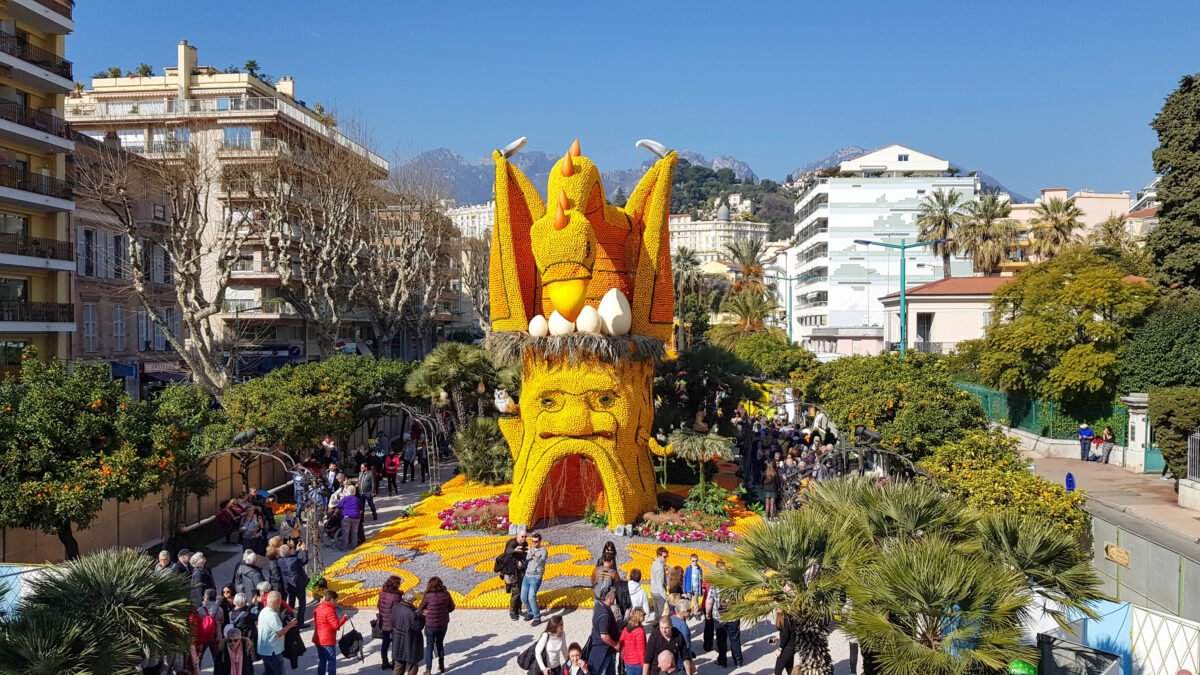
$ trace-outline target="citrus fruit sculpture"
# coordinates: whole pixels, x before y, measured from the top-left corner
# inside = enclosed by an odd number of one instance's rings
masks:
[[[658,155],[622,209],[608,203],[598,168],[580,153],[578,140],[550,171],[547,206],[522,171],[507,160],[525,143],[523,138],[494,153],[496,210],[490,261],[491,332],[487,345],[502,359],[520,360],[523,369],[520,399],[499,422],[514,457],[514,476],[508,516],[513,526],[534,526],[543,517],[579,515],[587,507],[607,515],[608,526],[620,534],[658,503],[651,453],[663,455],[671,451],[652,438],[654,364],[664,353],[673,331],[674,296],[668,229],[671,184],[677,154],[650,140],[637,143]]]

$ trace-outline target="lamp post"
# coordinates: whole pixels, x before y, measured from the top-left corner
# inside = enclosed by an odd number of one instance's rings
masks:
[[[813,274],[807,274],[791,277],[782,276],[776,275],[764,275],[764,279],[783,281],[788,282],[788,303],[787,307],[788,325],[788,334],[789,342],[792,342],[794,320],[791,317],[794,310],[792,296],[792,282],[815,278],[821,278],[823,275]]]
[[[857,239],[853,243],[867,246],[874,245],[899,250],[901,254],[900,269],[900,304],[901,324],[900,328],[901,336],[900,349],[901,359],[906,360],[907,330],[906,279],[906,253],[908,249],[948,242],[952,239],[943,239],[931,240],[909,244],[903,238],[899,244]]]

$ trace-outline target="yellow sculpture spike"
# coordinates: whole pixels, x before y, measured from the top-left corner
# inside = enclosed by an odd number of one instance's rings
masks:
[[[568,156],[577,157],[581,156],[581,152],[580,143],[577,137],[573,142],[568,152]]]
[[[560,192],[558,203],[561,210],[567,210],[571,208],[571,205],[569,199],[566,194],[563,188]]]
[[[563,162],[561,166],[561,175],[564,177],[571,177],[574,173],[574,168],[571,160],[571,156],[569,153],[564,156]]]

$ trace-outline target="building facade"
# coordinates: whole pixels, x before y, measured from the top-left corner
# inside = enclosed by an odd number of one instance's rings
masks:
[[[448,208],[445,213],[449,217],[463,239],[474,239],[486,241],[489,248],[495,215],[495,201],[490,201],[485,204],[457,206]],[[484,330],[488,327],[475,310],[469,299],[474,289],[470,288],[470,279],[487,280],[487,274],[472,273],[471,266],[472,255],[468,253],[465,244],[461,258],[461,272],[455,284],[457,315],[461,317],[461,328],[473,332]]]
[[[982,338],[992,319],[991,299],[996,289],[1013,280],[1013,276],[982,276],[978,277],[952,277],[910,288],[906,292],[908,323],[907,331],[908,349],[933,353],[949,353],[959,342]],[[880,299],[885,315],[885,350],[898,351],[901,338],[900,292],[895,292]]]
[[[1012,253],[1008,262],[1000,266],[1001,272],[1011,274],[1032,264],[1036,257],[1031,252],[1030,234],[1037,220],[1037,207],[1054,199],[1072,202],[1083,213],[1079,219],[1080,226],[1075,232],[1076,238],[1083,239],[1095,232],[1098,226],[1110,217],[1124,217],[1128,212],[1130,201],[1129,190],[1118,193],[1098,193],[1084,188],[1069,195],[1069,188],[1043,188],[1038,198],[1029,203],[1013,203],[1010,217],[1019,224],[1018,250]]]
[[[64,58],[66,36],[73,31],[72,4],[64,0],[10,0],[0,5],[0,375],[19,371],[22,349],[35,345],[43,358],[67,358],[70,347],[70,336],[76,327],[71,295],[71,276],[75,266],[69,227],[69,213],[74,209],[73,190],[67,179],[66,155],[74,149],[69,126],[63,120],[64,98],[73,88],[73,65]]]
[[[878,299],[900,289],[900,265],[904,265],[908,285],[920,285],[943,277],[942,260],[928,249],[911,249],[903,256],[896,250],[857,242],[872,241],[896,244],[918,242],[918,219],[921,202],[936,190],[960,192],[965,202],[974,199],[981,187],[976,176],[948,176],[949,162],[903,146],[893,145],[841,162],[839,177],[815,178],[796,200],[796,245],[777,255],[792,281],[779,281],[781,294],[793,298],[787,309],[793,339],[820,353],[876,353],[882,348],[884,319]],[[970,276],[973,268],[969,259],[952,258],[952,276]]]
[[[731,219],[730,208],[722,204],[718,209],[716,218],[712,220],[694,220],[690,214],[670,214],[668,222],[670,237],[671,254],[675,253],[681,248],[689,248],[696,252],[700,264],[725,260],[729,257],[725,246],[738,242],[755,239],[766,240],[770,232],[770,223]]]
[[[148,241],[141,242],[147,261],[143,282],[151,307],[149,311],[134,290],[126,230],[111,212],[85,198],[79,198],[71,218],[76,244],[76,253],[73,301],[76,330],[71,339],[70,357],[74,359],[105,360],[110,364],[113,378],[124,381],[127,393],[136,400],[145,399],[156,389],[187,377],[186,366],[147,312],[153,311],[178,334],[181,330],[179,309],[173,283],[174,273],[168,257],[160,246]],[[145,198],[134,203],[135,218],[149,227],[164,227],[170,222],[169,205],[153,187],[157,179],[144,160],[130,163],[134,173],[132,183],[145,189]],[[75,166],[100,160],[98,154],[124,152],[81,135],[75,135],[76,149],[72,159]]]
[[[156,161],[170,161],[185,152],[203,153],[213,176],[254,176],[255,167],[275,161],[296,149],[339,145],[362,158],[381,180],[388,175],[388,162],[340,132],[328,115],[295,100],[295,82],[287,76],[272,85],[248,73],[225,72],[198,64],[197,49],[182,40],[177,47],[177,64],[163,69],[163,75],[143,77],[92,78],[91,89],[74,94],[66,106],[66,115],[78,132],[97,139],[116,137],[123,149]],[[224,312],[217,316],[216,332],[251,343],[248,349],[239,349],[237,376],[250,376],[288,362],[303,361],[318,353],[316,332],[280,294],[280,276],[268,261],[263,241],[251,238],[242,249],[226,291]],[[250,204],[240,190],[215,185],[209,192],[209,214],[232,213],[234,221],[254,219]],[[346,345],[366,344],[366,325],[353,319],[343,324]]]

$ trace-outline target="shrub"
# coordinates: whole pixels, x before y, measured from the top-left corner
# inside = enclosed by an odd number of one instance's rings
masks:
[[[1158,388],[1183,386],[1190,387],[1200,386],[1200,297],[1192,295],[1183,298],[1164,300],[1148,314],[1144,324],[1134,329],[1120,349],[1121,373],[1118,388],[1122,392],[1147,392]]]
[[[512,455],[495,419],[488,417],[473,419],[464,430],[456,435],[454,448],[462,473],[469,481],[490,485],[506,483],[512,480],[513,466]]]
[[[683,506],[687,509],[698,511],[709,515],[720,516],[726,515],[731,493],[727,490],[715,484],[698,484],[690,489]]]
[[[930,474],[941,488],[984,512],[1010,511],[1059,527],[1077,537],[1084,537],[1090,529],[1090,518],[1082,507],[1085,497],[1082,491],[1068,493],[1064,487],[1033,473],[1027,460],[1023,459],[1017,449],[1017,441],[997,431],[975,431],[958,440],[939,447],[918,465]]]
[[[863,425],[883,434],[883,445],[915,459],[925,456],[931,449],[960,438],[969,431],[986,429],[987,424],[982,406],[978,399],[955,386],[942,358],[912,352],[904,362],[895,353],[876,356],[855,356],[842,358],[819,366],[807,388],[806,400],[820,403],[833,418],[844,434],[849,434],[855,425]]]
[[[759,333],[741,339],[732,347],[735,356],[752,364],[757,371],[774,380],[787,380],[793,371],[808,372],[817,366],[815,355],[802,347],[790,343],[786,339],[770,333]]]
[[[1189,435],[1200,428],[1200,388],[1172,387],[1150,392],[1149,406],[1150,422],[1155,431],[1155,438],[1165,461],[1173,474],[1177,476],[1186,476],[1187,464],[1187,444]]]

